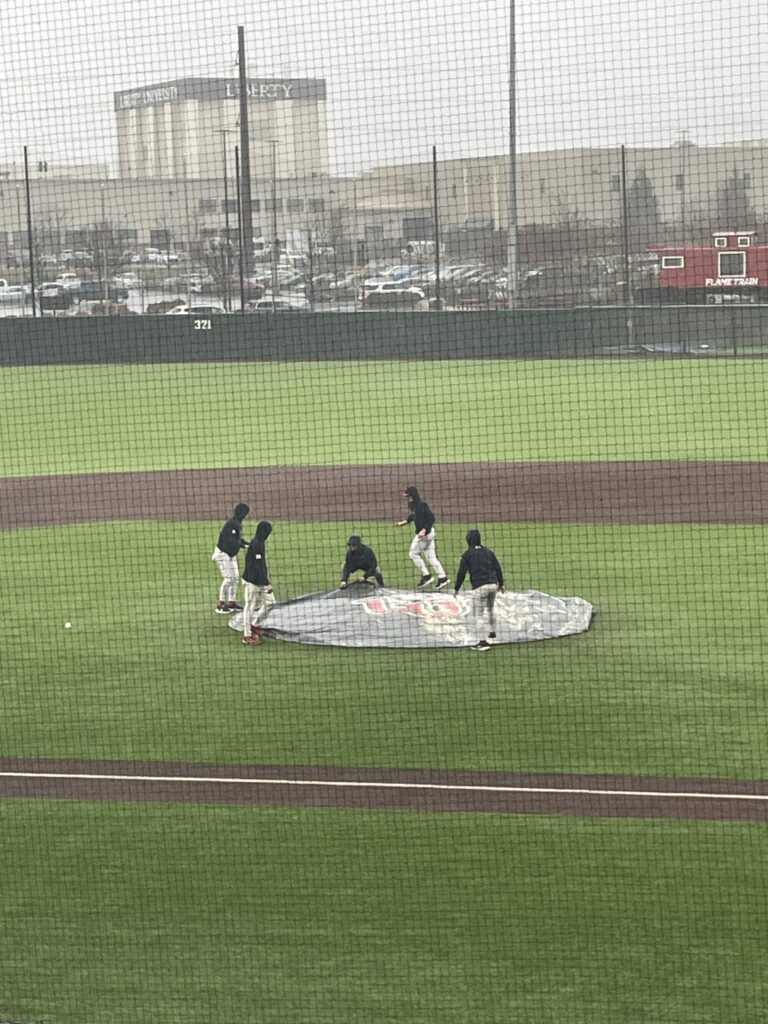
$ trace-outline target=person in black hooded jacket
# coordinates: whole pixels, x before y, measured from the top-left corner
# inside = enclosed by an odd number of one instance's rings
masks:
[[[418,587],[425,587],[432,583],[434,578],[427,566],[428,561],[437,575],[437,589],[443,588],[450,581],[438,558],[436,548],[435,517],[429,506],[421,497],[418,490],[414,485],[409,485],[402,494],[408,498],[409,516],[394,525],[401,527],[413,522],[416,532],[410,546],[409,556],[421,574]]]
[[[261,625],[273,607],[276,601],[270,579],[266,555],[266,541],[272,531],[272,524],[267,521],[259,521],[256,531],[247,548],[243,576],[245,591],[245,606],[243,616],[243,643],[253,645],[261,643]]]
[[[468,572],[472,589],[472,609],[478,641],[474,649],[480,651],[487,651],[490,647],[490,641],[496,639],[495,603],[497,594],[504,591],[504,580],[502,568],[494,552],[482,545],[480,530],[470,529],[466,535],[468,547],[462,556],[456,576],[455,593],[456,597]],[[489,621],[489,630],[487,639],[483,636],[485,612]]]
[[[240,503],[236,506],[232,517],[222,526],[212,559],[219,567],[223,580],[220,589],[216,612],[220,614],[227,614],[243,609],[237,602],[237,589],[240,577],[237,559],[240,550],[248,544],[242,537],[242,524],[250,510],[248,504]]]
[[[384,582],[375,552],[369,546],[362,544],[362,538],[358,535],[351,535],[347,543],[347,554],[342,568],[341,589],[346,588],[351,572],[362,571],[364,581],[373,576],[380,586],[384,586]]]

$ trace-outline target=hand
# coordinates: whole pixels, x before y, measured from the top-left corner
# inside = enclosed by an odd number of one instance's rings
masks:
[[[346,589],[347,585],[348,585],[346,581],[341,581],[340,585],[340,589]]]
[[[272,585],[268,585],[266,588],[266,593],[270,594],[273,593],[273,589]]]
[[[499,587],[499,593],[505,593],[506,589],[503,585]]]
[[[396,527],[402,527],[406,525],[408,521],[400,521],[396,523],[395,524]]]

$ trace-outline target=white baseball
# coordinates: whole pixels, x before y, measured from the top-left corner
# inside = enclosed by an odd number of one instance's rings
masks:
[[[64,623],[64,628],[67,629],[71,628],[72,627],[72,623],[68,621]]]

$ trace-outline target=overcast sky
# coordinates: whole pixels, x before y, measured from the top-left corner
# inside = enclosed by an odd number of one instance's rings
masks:
[[[509,0],[392,0],[378,4],[347,0],[101,0],[1,0],[0,31],[4,46],[0,111],[3,127],[0,162],[18,161],[25,143],[32,158],[71,163],[115,160],[113,92],[176,78],[236,76],[237,25],[245,26],[249,77],[293,76],[326,78],[332,171],[352,174],[377,164],[430,159],[433,143],[442,158],[506,152],[508,133]],[[528,150],[601,145],[647,146],[672,143],[685,132],[701,146],[768,137],[767,93],[768,0],[523,0],[517,0],[519,147]]]

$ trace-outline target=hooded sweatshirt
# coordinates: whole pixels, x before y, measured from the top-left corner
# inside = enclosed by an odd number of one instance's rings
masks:
[[[486,584],[496,584],[500,587],[504,586],[503,571],[493,551],[482,545],[480,530],[473,529],[468,531],[466,538],[469,549],[463,554],[455,580],[455,589],[458,590],[462,585],[466,575],[469,571],[471,586],[474,590]]]
[[[435,517],[429,506],[420,496],[418,490],[413,484],[406,488],[404,493],[408,495],[409,499],[409,515],[406,522],[413,522],[417,534],[423,529],[428,533],[433,528],[435,521]]]
[[[269,586],[270,582],[265,547],[266,541],[272,531],[272,525],[267,521],[260,521],[257,526],[255,535],[248,545],[245,558],[245,565],[242,577],[246,582],[259,586]]]
[[[248,504],[240,503],[236,507],[233,515],[224,525],[221,530],[217,544],[217,548],[231,557],[235,557],[242,548],[247,546],[247,542],[242,538],[242,523],[250,510]]]
[[[362,570],[365,578],[376,574],[377,560],[376,555],[372,548],[363,544],[359,536],[354,535],[349,539],[346,557],[342,571],[342,582],[348,582],[351,572]]]

